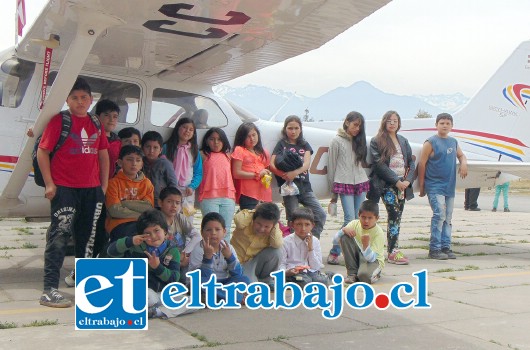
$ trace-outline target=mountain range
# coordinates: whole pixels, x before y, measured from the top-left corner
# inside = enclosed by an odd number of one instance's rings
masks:
[[[364,81],[359,81],[348,87],[340,87],[330,91],[317,98],[308,97],[291,92],[254,85],[238,88],[222,85],[215,87],[214,91],[225,98],[244,108],[262,119],[268,120],[275,116],[275,121],[280,121],[289,115],[295,114],[301,117],[307,115],[309,120],[320,121],[343,120],[347,113],[354,110],[362,113],[366,119],[379,119],[387,110],[396,110],[402,118],[414,118],[421,111],[428,113],[433,117],[440,113],[445,112],[453,113],[467,103],[469,99],[460,93],[448,95],[423,95],[405,96],[387,93]]]

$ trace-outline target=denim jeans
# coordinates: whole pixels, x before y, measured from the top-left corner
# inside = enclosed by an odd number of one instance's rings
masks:
[[[366,196],[366,191],[358,195],[351,195],[339,194],[344,214],[344,222],[343,227],[353,220],[358,218],[358,213],[361,203],[365,200]]]
[[[451,222],[454,205],[454,197],[449,197],[437,194],[428,194],[427,195],[433,214],[431,221],[430,251],[439,251],[442,249],[451,247],[451,234],[452,226]]]
[[[350,222],[355,219],[358,219],[358,214],[361,203],[365,200],[366,196],[366,191],[358,195],[349,195],[339,194],[344,214],[344,222],[342,227],[346,226]],[[342,235],[342,229],[335,234],[332,244],[333,245],[329,253],[338,256],[341,254],[340,239]]]
[[[305,207],[310,209],[314,215],[315,223],[314,227],[312,232],[315,237],[319,238],[325,224],[326,220],[326,213],[323,209],[320,203],[315,195],[313,191],[308,191],[292,196],[283,196],[283,200],[286,211],[287,220],[290,221],[292,212],[299,207],[299,204],[301,204]]]
[[[211,198],[209,199],[204,199],[200,202],[200,206],[201,210],[203,216],[211,212],[217,212],[222,216],[225,221],[226,227],[226,233],[225,240],[230,243],[231,227],[235,210],[235,200],[228,198]]]

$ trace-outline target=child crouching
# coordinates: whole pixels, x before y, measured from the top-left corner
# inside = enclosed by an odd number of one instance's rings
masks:
[[[359,219],[353,220],[339,231],[340,241],[344,256],[347,273],[344,283],[354,283],[358,281],[372,284],[379,280],[384,263],[384,246],[385,236],[383,230],[376,224],[379,217],[379,208],[377,202],[370,200],[366,200],[361,205],[359,211]]]
[[[311,210],[306,208],[297,208],[291,214],[291,220],[290,224],[294,232],[285,238],[281,248],[281,257],[279,269],[285,271],[286,281],[297,283],[302,287],[311,282],[319,282],[329,285],[329,276],[318,271],[324,266],[322,263],[322,254],[319,240],[311,233],[315,223],[313,214]]]
[[[218,213],[214,212],[210,212],[204,216],[201,225],[201,230],[202,240],[193,250],[190,257],[189,268],[189,272],[200,268],[201,274],[201,282],[204,283],[208,281],[213,273],[217,278],[217,282],[226,285],[226,284],[242,282],[247,284],[251,282],[243,273],[243,269],[237,258],[235,250],[229,243],[224,240],[226,234],[226,230],[224,218]],[[217,293],[218,300],[227,298],[224,290],[218,288]],[[244,303],[244,295],[238,292],[237,299],[238,303]]]
[[[160,293],[167,284],[179,281],[180,275],[180,254],[175,244],[167,238],[168,226],[165,217],[160,211],[152,209],[142,213],[138,219],[137,224],[137,230],[138,234],[131,237],[123,237],[110,244],[107,252],[110,257],[148,258],[148,315],[150,318],[155,317],[173,317],[188,311],[184,308],[174,310],[169,310],[161,305],[160,297]]]

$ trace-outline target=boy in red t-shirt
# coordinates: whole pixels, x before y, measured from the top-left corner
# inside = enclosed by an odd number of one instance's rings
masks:
[[[93,100],[90,87],[83,78],[78,78],[75,83],[66,100],[71,116],[71,127],[70,132],[63,145],[56,151],[50,160],[50,155],[59,140],[62,127],[62,117],[60,113],[51,119],[42,136],[37,153],[37,158],[45,184],[45,197],[51,201],[51,223],[48,231],[44,259],[44,290],[40,300],[41,305],[53,307],[70,307],[72,303],[58,292],[60,272],[64,259],[67,241],[73,231],[74,236],[76,258],[92,257],[98,221],[103,206],[104,196],[108,183],[109,169],[108,142],[101,128],[97,126],[87,112]]]

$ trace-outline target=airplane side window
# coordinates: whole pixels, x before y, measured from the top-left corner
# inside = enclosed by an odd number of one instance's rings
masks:
[[[190,93],[166,89],[154,89],[151,110],[151,123],[156,126],[174,127],[177,121],[184,116],[191,118],[195,122],[197,129],[207,129],[211,127],[223,127],[227,125],[227,118],[219,107],[216,102],[209,98],[202,96]]]
[[[12,57],[2,62],[0,66],[0,105],[4,107],[17,108],[21,103],[23,99],[34,72],[35,68],[35,63],[26,61]]]
[[[135,124],[138,119],[138,113],[140,97],[140,87],[133,83],[86,76],[79,76],[87,81],[91,88],[93,99],[93,103],[89,109],[90,113],[95,113],[95,104],[102,99],[108,99],[114,102],[119,106],[120,110],[119,118],[118,122],[126,124]],[[57,76],[57,72],[51,72],[48,81],[50,86]],[[63,108],[63,110],[67,108],[66,103]]]

